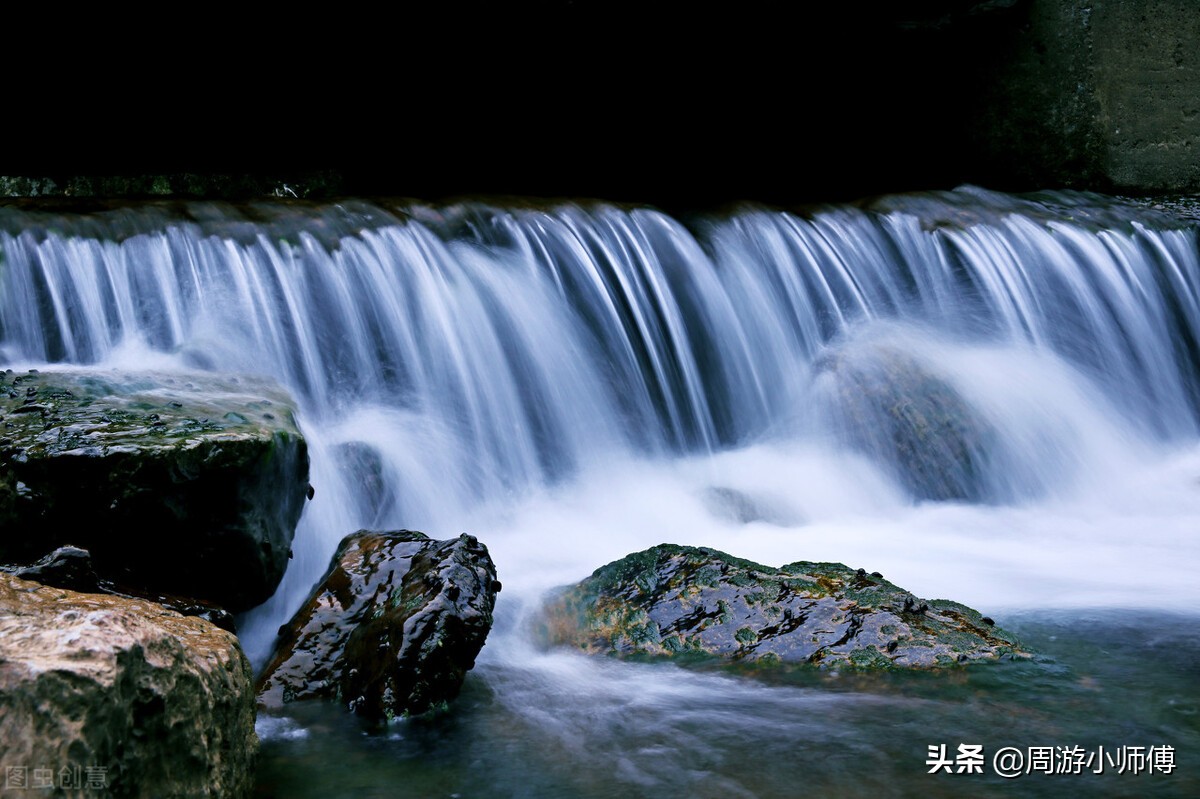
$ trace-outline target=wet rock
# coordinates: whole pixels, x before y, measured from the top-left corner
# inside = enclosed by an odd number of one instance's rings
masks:
[[[187,618],[146,601],[74,592],[32,583],[0,572],[0,750],[7,765],[54,766],[54,785],[79,778],[74,784],[83,788],[91,778],[104,786],[96,795],[174,797],[243,797],[251,794],[257,745],[251,669],[234,636],[197,618]],[[84,795],[68,791],[57,795]]]
[[[177,597],[170,595],[155,595],[147,598],[168,609],[179,613],[184,616],[199,618],[223,630],[236,634],[237,632],[234,616],[228,611],[213,604],[185,597]],[[113,592],[118,596],[123,594]]]
[[[377,448],[366,442],[358,441],[350,441],[339,445],[334,449],[339,471],[343,474],[347,484],[355,487],[353,494],[357,500],[359,517],[370,520],[382,518],[385,512],[393,502],[386,475],[383,457]]]
[[[793,526],[805,523],[803,517],[784,503],[773,497],[753,494],[726,486],[711,486],[704,491],[701,498],[706,508],[713,516],[738,524],[747,524],[758,522],[782,526]]]
[[[881,578],[870,577],[837,563],[796,562],[777,569],[736,558],[716,550],[663,544],[599,568],[592,576],[549,599],[538,624],[548,644],[569,646],[590,654],[673,656],[690,653],[749,663],[813,664],[849,668],[937,667],[1024,653],[1014,636],[983,621],[979,613],[963,605],[945,600],[921,600]]]
[[[322,583],[291,621],[281,629],[275,653],[259,681],[259,701],[264,707],[277,708],[291,701],[320,698],[337,699],[359,715],[376,720],[419,714],[440,707],[457,695],[467,671],[471,669],[490,629],[498,582],[487,548],[470,535],[440,542],[414,531],[377,532],[360,531],[343,540]]]
[[[278,387],[264,380],[196,375],[124,374],[104,371],[44,370],[3,376],[0,380],[0,414],[8,420],[0,453],[0,561],[30,564],[58,546],[70,544],[88,549],[100,577],[138,589],[195,597],[242,611],[270,597],[282,577],[308,485],[308,451],[289,410],[289,400]]]
[[[10,571],[14,576],[48,586],[88,593],[95,592],[99,589],[99,579],[93,567],[91,556],[87,550],[71,546],[64,546],[55,550],[30,566],[16,567]]]
[[[831,419],[847,443],[869,456],[890,466],[895,477],[917,499],[979,501],[987,498],[987,474],[997,438],[995,430],[947,382],[902,349],[875,342],[855,342],[825,354],[816,364],[818,385],[823,387]]]
[[[91,556],[87,550],[66,545],[57,549],[30,566],[0,566],[0,570],[19,578],[47,586],[85,593],[100,593],[132,599],[145,599],[186,616],[196,616],[230,632],[236,633],[234,617],[228,611],[214,604],[191,598],[143,591],[115,584],[98,576],[93,567]]]
[[[224,630],[236,634],[236,625],[234,617],[227,609],[213,603],[189,597],[165,593],[147,591],[117,584],[101,579],[97,592],[130,599],[144,599],[185,616],[200,618]]]

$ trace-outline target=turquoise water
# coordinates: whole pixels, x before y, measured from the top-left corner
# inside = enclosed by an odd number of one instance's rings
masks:
[[[297,706],[289,718],[259,720],[263,739],[259,797],[562,797],[1031,796],[1196,796],[1200,785],[1200,619],[1167,613],[1090,611],[1085,613],[1025,612],[1001,620],[1042,654],[1030,662],[1007,662],[937,673],[738,675],[680,669],[672,665],[605,662],[577,669],[570,654],[517,666],[483,662],[470,676],[452,711],[437,718],[396,722],[384,731],[368,731],[334,705]],[[991,759],[1001,747],[1075,747],[1104,756],[1104,773],[1094,774],[1098,760],[1084,774],[1026,774],[1009,780],[996,775]],[[960,743],[983,745],[985,773],[929,774],[927,746],[945,744],[952,760]],[[1138,756],[1121,747],[1174,747],[1174,773],[1131,773]],[[585,686],[591,669],[614,680],[601,700]],[[579,692],[571,691],[570,679],[581,679]],[[1128,773],[1115,773],[1123,756]],[[539,707],[520,706],[536,697]],[[1067,761],[1055,754],[1054,768]]]

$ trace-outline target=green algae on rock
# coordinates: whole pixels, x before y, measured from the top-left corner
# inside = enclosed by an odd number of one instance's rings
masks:
[[[768,664],[781,663],[864,669],[948,666],[966,662],[1027,655],[1015,637],[965,605],[945,600],[921,600],[877,575],[835,563],[796,562],[774,569],[709,548],[663,544],[603,566],[582,582],[561,591],[547,602],[540,618],[541,635],[548,644],[569,646],[590,654],[626,656],[639,655],[671,657],[688,653],[747,663]]]
[[[285,393],[272,382],[256,378],[55,369],[0,373],[0,562],[31,562],[62,545],[86,547],[100,576],[124,585],[212,601],[236,611],[249,608],[267,599],[281,580],[308,487],[308,454]]]
[[[487,547],[467,534],[442,542],[415,531],[378,532],[362,530],[342,540],[324,579],[289,623],[281,627],[275,653],[259,680],[259,703],[274,710],[289,702],[310,699],[336,699],[358,714],[373,720],[420,714],[443,706],[458,695],[466,672],[472,668],[490,630],[496,594],[500,587]]]

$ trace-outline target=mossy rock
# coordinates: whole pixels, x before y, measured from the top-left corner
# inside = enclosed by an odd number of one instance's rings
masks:
[[[274,655],[259,681],[259,704],[273,710],[296,700],[335,699],[363,717],[378,721],[435,711],[456,697],[491,628],[495,597],[500,585],[486,547],[471,535],[438,542],[416,531],[363,531],[344,538],[333,558],[327,574],[292,620],[281,628]]]
[[[704,654],[716,659],[765,665],[801,664],[869,670],[903,667],[934,667],[1027,654],[1015,637],[967,606],[945,600],[921,600],[874,573],[851,569],[843,564],[799,561],[775,569],[712,549],[663,544],[606,565],[581,582],[558,592],[546,602],[537,624],[544,642],[596,655],[676,657],[681,654]]]
[[[63,544],[83,547],[91,553],[98,574],[123,585],[208,600],[237,611],[251,607],[271,596],[285,572],[294,533],[308,491],[308,450],[293,417],[290,400],[278,386],[262,379],[77,370],[7,371],[0,375],[0,562],[30,563]]]

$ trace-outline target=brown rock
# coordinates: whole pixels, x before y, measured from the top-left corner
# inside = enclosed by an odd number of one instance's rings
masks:
[[[243,797],[251,792],[257,748],[251,668],[234,636],[201,619],[185,617],[150,602],[107,595],[85,594],[39,585],[0,572],[0,746],[5,766],[25,767],[32,786],[33,769],[52,769],[56,795],[83,795],[68,789],[93,782],[104,795],[170,797]]]
[[[47,586],[79,592],[109,594],[132,599],[145,599],[186,616],[200,617],[231,633],[237,633],[233,615],[216,604],[196,599],[115,584],[110,581],[100,579],[93,568],[91,556],[87,550],[72,546],[64,546],[55,550],[30,566],[0,566],[0,571],[6,571],[17,577]]]

